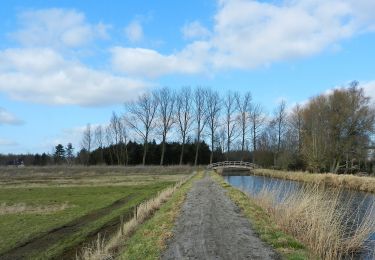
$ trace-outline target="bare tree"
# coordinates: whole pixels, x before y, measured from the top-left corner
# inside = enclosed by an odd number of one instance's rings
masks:
[[[207,115],[207,119],[209,131],[209,135],[211,140],[211,147],[210,164],[212,164],[213,160],[214,147],[217,128],[219,127],[219,118],[221,107],[221,102],[220,97],[217,91],[210,89],[209,88],[206,92],[206,99]]]
[[[220,125],[219,129],[218,138],[220,149],[222,153],[224,153],[226,149],[226,132],[225,127],[226,129],[225,125]]]
[[[158,105],[157,116],[160,123],[162,139],[162,150],[161,154],[160,165],[163,165],[164,161],[165,150],[167,135],[171,129],[173,124],[175,123],[174,113],[175,111],[174,107],[176,99],[175,93],[168,88],[165,87],[158,90],[155,94],[158,101]]]
[[[287,115],[286,108],[286,104],[285,100],[282,100],[279,104],[275,110],[274,114],[274,118],[273,120],[275,123],[276,128],[277,132],[277,147],[275,159],[275,162],[280,153],[281,149],[282,136],[283,136],[285,130],[286,124]]]
[[[194,104],[194,114],[195,118],[196,134],[196,150],[194,163],[195,167],[198,163],[199,149],[200,148],[201,136],[204,128],[207,122],[207,114],[205,110],[206,94],[206,90],[201,87],[199,87],[195,89],[193,98]]]
[[[148,147],[148,142],[150,133],[154,130],[155,123],[154,121],[156,112],[158,105],[158,99],[156,98],[154,93],[145,93],[138,97],[137,101],[130,102],[125,106],[130,116],[127,118],[127,122],[132,129],[143,139],[144,147],[142,163],[145,166]]]
[[[187,135],[190,132],[192,124],[192,96],[191,89],[187,87],[183,88],[182,88],[180,92],[177,96],[177,102],[176,107],[177,107],[176,111],[178,124],[178,129],[182,140],[182,144],[179,164],[182,165],[183,161],[184,151]]]
[[[109,149],[110,161],[111,166],[114,162],[113,157],[113,139],[111,127],[109,124],[105,129],[105,138],[107,147],[111,149]]]
[[[241,135],[241,146],[242,156],[244,156],[245,144],[246,138],[249,132],[250,117],[251,103],[252,97],[250,92],[247,92],[242,96],[237,93],[235,94],[235,98],[238,112],[239,112],[238,121],[239,127],[240,125]]]
[[[303,115],[303,111],[300,105],[298,103],[293,109],[290,114],[289,119],[289,125],[293,134],[294,135],[298,145],[297,146],[298,156],[301,152],[302,146],[302,135]]]
[[[260,104],[255,104],[251,107],[250,116],[252,141],[253,155],[253,163],[256,163],[255,157],[256,155],[257,147],[257,143],[258,137],[261,131],[261,129],[264,124],[266,120],[265,116],[264,115],[263,110]]]
[[[357,82],[353,82],[349,88],[335,89],[332,94],[318,96],[309,101],[305,106],[303,110],[303,125],[302,152],[310,170],[317,171],[330,171],[336,173],[340,170],[354,170],[353,165],[355,160],[358,163],[357,168],[361,167],[359,160],[367,160],[367,151],[366,147],[369,145],[371,136],[374,132],[375,116],[375,111],[373,106],[370,102],[370,98],[366,96],[362,88],[357,88]]]
[[[225,112],[224,119],[224,123],[226,127],[225,129],[226,131],[226,137],[227,145],[226,143],[227,153],[227,160],[229,154],[232,142],[235,136],[237,124],[235,116],[236,109],[235,102],[235,95],[237,95],[230,91],[228,91],[225,97],[223,102],[224,104],[224,114]]]
[[[119,116],[114,112],[112,112],[112,116],[110,120],[109,128],[111,132],[111,136],[113,140],[112,142],[113,144],[111,147],[112,150],[114,155],[115,155],[117,162],[118,165],[122,164],[121,163],[121,152],[120,148],[121,134],[121,121]]]
[[[124,165],[128,165],[128,159],[129,161],[127,142],[128,144],[128,132],[126,126],[126,117],[124,114],[123,116],[119,121],[119,127],[120,137],[121,153],[122,157],[125,157],[124,164]]]
[[[86,128],[83,133],[82,146],[82,147],[85,151],[87,153],[86,160],[86,165],[89,165],[90,159],[90,155],[93,139],[93,135],[91,129],[91,125],[89,124],[87,124]]]
[[[95,138],[95,142],[97,147],[99,148],[100,152],[100,163],[103,163],[104,159],[103,152],[103,129],[101,125],[100,125],[96,127],[94,136]]]

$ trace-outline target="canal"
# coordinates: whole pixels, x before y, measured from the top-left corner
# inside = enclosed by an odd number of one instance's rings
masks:
[[[287,197],[305,187],[306,187],[306,184],[299,182],[261,176],[249,175],[243,175],[243,172],[239,172],[237,176],[235,172],[231,172],[230,175],[223,175],[226,181],[233,186],[242,190],[251,196],[256,196],[261,192],[265,190],[271,190],[277,193],[275,200],[275,203],[282,203]],[[349,217],[346,219],[353,218],[349,221],[344,222],[349,233],[354,232],[356,228],[366,216],[375,219],[375,195],[368,193],[342,189],[339,193],[339,197],[340,205],[344,205],[346,213],[345,214]],[[370,235],[365,244],[366,249],[365,249],[353,258],[357,259],[367,259],[365,260],[375,259],[375,232]],[[323,188],[326,190],[334,190],[331,188]]]

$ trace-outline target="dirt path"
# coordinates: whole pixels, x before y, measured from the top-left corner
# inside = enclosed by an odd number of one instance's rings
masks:
[[[110,212],[116,209],[121,207],[132,199],[132,194],[126,197],[116,201],[112,204],[106,207],[94,211],[60,227],[54,229],[45,234],[39,236],[16,247],[1,255],[0,256],[0,260],[8,260],[27,259],[33,254],[42,252],[46,250],[52,246],[60,240],[68,237],[78,231],[86,225],[104,216]],[[71,250],[76,248],[67,249],[70,256]],[[66,259],[62,255],[59,259]]]
[[[263,243],[256,235],[252,229],[250,223],[240,214],[240,210],[228,197],[225,190],[222,188],[206,174],[205,178],[194,183],[193,187],[188,194],[182,209],[181,214],[176,223],[174,235],[161,259],[258,259],[279,259],[278,255],[268,246]]]

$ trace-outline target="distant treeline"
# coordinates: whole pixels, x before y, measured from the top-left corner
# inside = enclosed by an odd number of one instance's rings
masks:
[[[68,165],[83,165],[87,163],[88,155],[87,151],[83,149],[73,156],[70,154],[69,149],[75,149],[69,144],[65,147],[60,144],[55,147],[55,154],[17,154],[0,155],[0,165],[18,166],[22,165],[29,166]],[[124,144],[112,145],[110,147],[98,148],[90,152],[89,161],[89,165],[138,165],[142,164],[143,154],[143,144],[130,141],[126,146]],[[165,165],[178,165],[180,162],[181,144],[176,141],[171,143],[166,143],[165,161]],[[245,161],[253,161],[253,152],[232,151],[229,155],[224,153],[219,149],[214,152],[214,161],[233,160],[243,159]],[[157,144],[155,140],[148,144],[149,154],[146,161],[146,165],[158,165],[161,157],[161,143]],[[182,165],[193,165],[195,160],[195,152],[196,147],[195,143],[188,142],[185,147],[184,155]],[[200,142],[198,164],[205,165],[209,163],[210,159],[211,151],[205,142]],[[271,167],[273,164],[273,153],[264,151],[258,151],[257,156],[259,159],[259,164],[264,167]],[[128,154],[126,156],[126,149]]]
[[[76,155],[69,154],[69,145],[66,147],[60,144],[55,147],[55,154],[27,154],[15,155],[11,154],[7,155],[0,155],[0,165],[11,165],[20,166],[18,165],[33,166],[60,165],[87,164],[87,160],[90,165],[137,165],[142,164],[143,150],[143,144],[129,141],[126,145],[122,143],[102,148],[98,148],[92,151],[89,156],[87,151],[84,149],[80,150]],[[179,164],[181,148],[181,144],[175,142],[166,144],[165,159],[165,165],[174,165]],[[146,165],[159,165],[161,154],[161,144],[157,144],[155,140],[148,144],[149,155],[146,161]],[[194,164],[195,154],[195,143],[186,143],[183,164]],[[209,161],[211,152],[208,146],[205,142],[201,142],[199,149],[200,155],[198,160],[199,164],[207,164]],[[218,151],[216,156],[222,156],[222,154]]]
[[[78,149],[74,149],[71,144],[56,146],[53,154],[14,156],[9,155],[0,157],[2,164],[20,164],[20,160],[29,165],[61,164],[110,165],[156,165],[187,164],[196,165],[225,160],[242,160],[249,161],[264,167],[294,170],[307,170],[311,172],[332,172],[336,173],[373,172],[375,149],[372,138],[375,133],[375,111],[374,104],[357,82],[353,82],[347,86],[313,97],[302,105],[298,104],[288,108],[285,101],[281,101],[272,113],[267,113],[261,105],[254,102],[250,91],[243,93],[228,91],[223,95],[215,89],[199,87],[193,89],[186,87],[176,91],[165,87],[141,94],[138,98],[125,104],[124,111],[120,114],[113,112],[108,124],[92,127],[89,123],[83,133],[82,141]]]

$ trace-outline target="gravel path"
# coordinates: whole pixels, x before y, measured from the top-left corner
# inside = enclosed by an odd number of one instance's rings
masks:
[[[252,229],[250,223],[240,214],[240,210],[228,197],[225,190],[221,187],[207,175],[203,179],[196,181],[188,194],[180,215],[175,226],[173,239],[169,243],[167,249],[163,254],[162,259],[254,259],[279,259],[278,255],[268,246],[263,243],[256,235]]]

